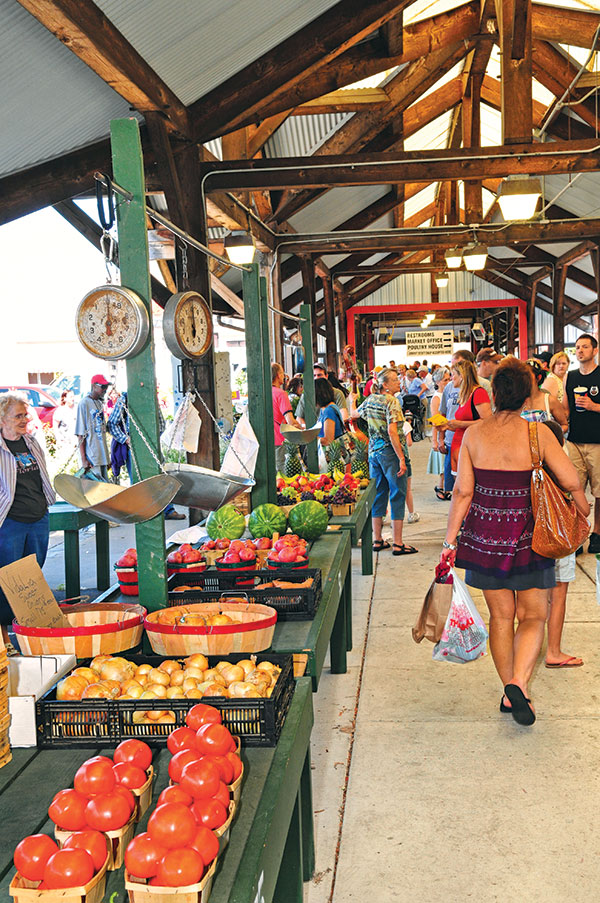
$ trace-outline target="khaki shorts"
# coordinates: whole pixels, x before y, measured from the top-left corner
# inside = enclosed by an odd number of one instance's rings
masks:
[[[566,447],[569,456],[578,474],[583,490],[589,482],[591,492],[594,498],[600,498],[600,444],[592,443],[574,443],[567,440]]]

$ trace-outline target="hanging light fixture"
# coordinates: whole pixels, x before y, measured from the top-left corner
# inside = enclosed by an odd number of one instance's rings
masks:
[[[449,281],[449,276],[447,272],[443,272],[435,275],[435,281],[438,288],[447,286]]]
[[[232,263],[242,265],[251,263],[253,259],[255,250],[255,244],[253,234],[243,231],[234,231],[225,237],[224,244],[224,249]]]
[[[463,249],[463,257],[466,269],[469,271],[474,271],[484,269],[486,264],[488,251],[486,246],[474,242]]]
[[[445,252],[445,256],[446,266],[450,269],[456,269],[460,268],[462,260],[462,249],[455,247],[456,248],[449,249]]]
[[[497,197],[502,214],[505,220],[524,220],[532,218],[535,212],[538,200],[541,196],[541,184],[539,179],[515,176],[510,176],[503,180],[500,185]]]

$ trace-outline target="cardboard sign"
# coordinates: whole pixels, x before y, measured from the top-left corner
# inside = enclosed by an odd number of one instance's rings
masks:
[[[18,623],[23,626],[56,628],[69,626],[45,579],[34,554],[0,568],[0,583]]]

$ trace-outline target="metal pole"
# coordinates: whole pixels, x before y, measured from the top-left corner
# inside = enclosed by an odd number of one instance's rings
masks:
[[[310,304],[304,303],[300,305],[299,314],[301,319],[300,328],[304,350],[304,386],[303,390],[304,404],[304,414],[306,426],[311,427],[316,423],[315,389],[313,375],[313,353],[312,316]],[[317,439],[307,446],[307,464],[309,472],[318,473],[318,460]]]
[[[122,284],[136,292],[142,299],[148,312],[150,331],[148,342],[139,354],[127,361],[128,406],[134,419],[139,423],[158,459],[160,455],[159,432],[153,337],[148,244],[145,214],[145,190],[143,160],[138,123],[133,119],[120,119],[111,121],[111,139],[113,170],[116,181],[132,193],[133,199],[117,206],[117,219],[119,246],[119,261]],[[161,514],[149,521],[136,525],[140,596],[146,608],[153,611],[165,606],[167,599],[164,516]],[[138,464],[142,479],[161,473],[159,466],[134,428],[130,436],[132,451]]]
[[[250,269],[243,274],[244,319],[245,324],[248,392],[248,415],[260,447],[255,470],[256,485],[252,491],[252,507],[276,500],[273,410],[271,384],[269,330],[265,280],[260,280],[258,264],[252,264]]]

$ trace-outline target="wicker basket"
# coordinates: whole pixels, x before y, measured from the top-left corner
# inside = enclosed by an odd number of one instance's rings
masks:
[[[10,883],[9,892],[14,899],[16,903],[64,903],[102,903],[105,894],[106,880],[106,874],[108,866],[108,856],[105,863],[91,880],[84,886],[58,890],[38,890],[37,888],[40,882],[32,882],[26,879],[17,872]]]
[[[92,658],[99,654],[114,654],[133,648],[140,643],[143,631],[143,620],[147,611],[137,604],[105,603],[61,606],[71,626],[67,628],[43,628],[25,627],[13,622],[13,629],[19,640],[22,652],[26,655],[63,654],[75,654],[77,658]]]
[[[8,713],[0,719],[0,767],[2,767],[12,760],[12,756],[9,740],[9,733],[11,717]]]
[[[227,600],[218,603],[194,604],[178,607],[182,612],[206,614],[224,613],[233,617],[238,623],[226,625],[206,627],[200,626],[174,626],[157,622],[161,612],[154,612],[146,617],[144,624],[153,651],[157,654],[168,656],[183,656],[196,652],[201,652],[207,655],[226,655],[232,653],[249,653],[262,651],[270,647],[277,618],[277,612],[268,605],[232,603]],[[174,609],[170,607],[169,612],[173,613]]]
[[[134,822],[139,822],[151,804],[152,796],[152,789],[154,778],[154,770],[151,764],[146,772],[148,776],[147,780],[140,788],[131,789],[135,799]]]
[[[212,888],[212,884],[216,867],[216,860],[214,860],[200,883],[183,887],[169,887],[151,886],[147,884],[145,879],[137,879],[125,870],[125,887],[128,893],[130,903],[207,903]]]

